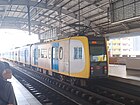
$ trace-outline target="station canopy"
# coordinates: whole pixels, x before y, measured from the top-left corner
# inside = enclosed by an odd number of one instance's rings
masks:
[[[0,0],[0,28],[13,28],[17,29],[24,30],[41,35],[44,35],[52,33],[57,34],[57,35],[54,35],[54,37],[58,35],[66,36],[76,33],[87,33],[91,32],[91,33],[104,35],[117,32],[123,31],[127,32],[132,29],[135,29],[140,27],[139,22],[140,18],[138,17],[140,13],[140,4],[139,0]],[[134,10],[133,9],[132,5],[135,5]],[[133,16],[127,16],[127,15],[131,15],[131,12]],[[129,13],[125,16],[124,13]],[[124,3],[127,2],[126,4]],[[138,18],[133,18],[136,17]]]

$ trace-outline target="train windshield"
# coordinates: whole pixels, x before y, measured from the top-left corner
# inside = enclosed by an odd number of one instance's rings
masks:
[[[105,45],[101,44],[102,45],[90,45],[90,61],[93,62],[97,62],[106,61],[107,60],[106,57],[106,49]]]

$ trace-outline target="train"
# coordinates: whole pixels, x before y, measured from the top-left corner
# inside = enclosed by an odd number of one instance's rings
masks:
[[[75,36],[57,40],[51,41],[50,42],[38,43],[31,44],[17,48],[11,50],[7,52],[1,54],[1,55],[4,59],[8,60],[33,68],[33,69],[49,75],[54,76],[61,79],[66,80],[66,79],[73,82],[80,79],[83,80],[91,80],[95,78],[101,78],[108,77],[108,61],[107,46],[105,37],[101,37],[95,36],[89,35],[91,36]]]

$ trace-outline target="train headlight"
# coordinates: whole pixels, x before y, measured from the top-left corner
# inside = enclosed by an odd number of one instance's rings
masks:
[[[91,66],[90,68],[91,72],[91,76],[92,75],[94,71],[94,67]]]
[[[107,74],[107,66],[102,67],[104,68],[104,74]]]
[[[92,72],[94,69],[94,67],[89,68],[91,69]]]

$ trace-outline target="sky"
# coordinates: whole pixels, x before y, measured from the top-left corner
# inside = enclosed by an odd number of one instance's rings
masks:
[[[9,29],[0,29],[0,52],[2,52],[12,49],[16,47],[20,47],[26,45],[26,44],[30,44],[34,43],[39,42],[38,37],[38,35],[34,34],[29,35],[28,32],[22,31],[23,30]]]

